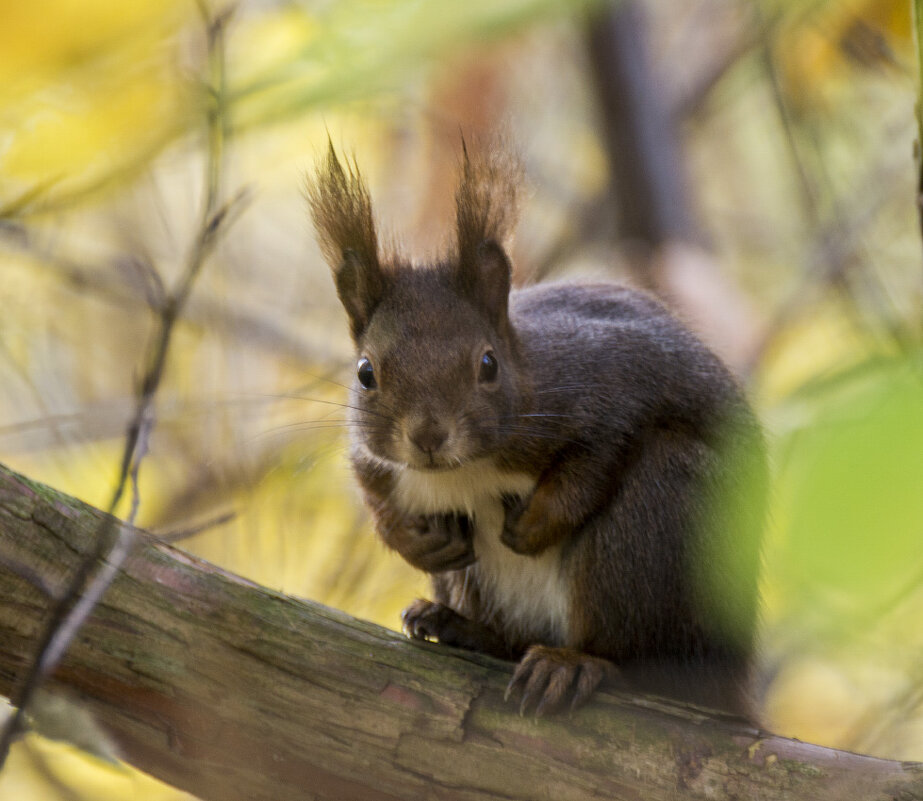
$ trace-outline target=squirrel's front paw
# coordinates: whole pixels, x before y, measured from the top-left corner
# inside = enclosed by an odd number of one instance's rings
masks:
[[[523,555],[536,555],[547,547],[545,528],[540,520],[536,521],[528,499],[511,496],[504,496],[503,501],[505,513],[503,529],[501,533],[501,542],[516,553]]]
[[[477,560],[474,551],[470,520],[466,516],[453,514],[414,517],[404,525],[402,534],[393,546],[414,566],[431,573],[462,569]]]

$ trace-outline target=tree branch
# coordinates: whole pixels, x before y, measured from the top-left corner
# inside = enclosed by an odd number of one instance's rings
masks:
[[[256,586],[137,532],[138,544],[49,681],[76,692],[117,739],[129,762],[208,801],[262,798],[334,800],[421,799],[671,799],[886,799],[923,797],[923,767],[848,754],[767,735],[739,722],[700,709],[604,692],[571,719],[522,718],[502,700],[510,665],[438,646],[420,644],[314,603],[300,601]],[[39,574],[47,586],[61,586],[93,546],[104,513],[0,467],[0,664],[0,692],[9,693],[28,667],[50,601],[31,581]],[[28,566],[29,573],[7,568],[11,564]]]

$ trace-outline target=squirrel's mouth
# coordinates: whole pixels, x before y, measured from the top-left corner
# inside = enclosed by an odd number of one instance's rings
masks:
[[[406,461],[406,466],[412,469],[423,472],[442,472],[454,469],[462,466],[464,462],[459,459],[453,459],[449,460],[432,454],[428,454],[418,458],[413,458]]]
[[[449,471],[463,467],[471,460],[469,453],[459,453],[455,448],[449,448],[426,452],[416,448],[408,448],[402,455],[401,461],[409,468],[422,472],[442,472]]]

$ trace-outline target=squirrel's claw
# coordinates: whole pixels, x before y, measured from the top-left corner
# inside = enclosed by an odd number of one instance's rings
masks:
[[[406,635],[416,640],[436,640],[443,644],[491,654],[505,658],[509,656],[508,648],[503,640],[496,633],[485,626],[470,620],[449,607],[442,604],[422,599],[417,599],[402,611],[402,628]]]
[[[440,639],[442,634],[453,617],[458,615],[453,610],[440,604],[422,599],[416,599],[401,612],[402,628],[405,634],[413,639],[422,640],[431,639]]]
[[[614,666],[606,660],[570,649],[537,645],[530,647],[517,667],[505,693],[505,701],[513,695],[520,696],[520,715],[534,707],[535,716],[539,717],[560,707],[569,699],[571,712],[583,705],[603,679],[614,672]]]

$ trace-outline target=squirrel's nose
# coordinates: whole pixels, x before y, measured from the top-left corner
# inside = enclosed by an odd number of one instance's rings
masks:
[[[445,443],[448,438],[448,432],[440,425],[435,421],[430,420],[423,423],[416,427],[409,436],[410,441],[421,451],[429,455],[435,454]]]

